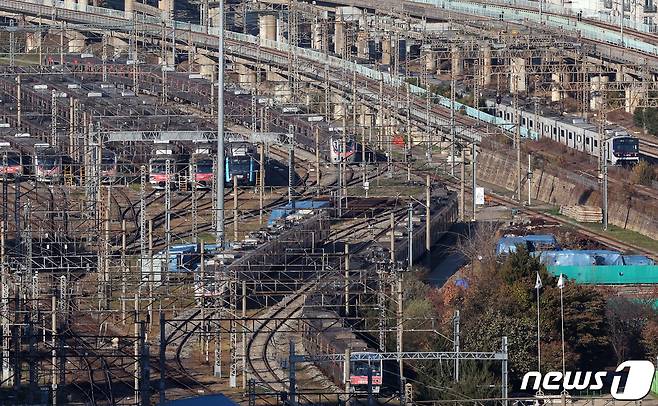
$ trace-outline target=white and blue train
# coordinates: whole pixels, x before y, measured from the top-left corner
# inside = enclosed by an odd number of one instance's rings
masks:
[[[254,186],[256,183],[256,179],[259,169],[259,164],[253,144],[246,142],[241,142],[233,141],[228,144],[225,151],[226,155],[225,160],[225,177],[224,181],[226,186],[232,186],[234,177],[236,179],[239,186]]]
[[[520,127],[538,138],[547,138],[573,149],[598,157],[601,151],[599,129],[597,125],[585,122],[582,118],[557,116],[548,116],[538,115],[520,108],[519,112]],[[604,152],[607,162],[613,165],[633,165],[639,161],[639,139],[629,134],[624,128],[613,125],[606,125],[604,129],[605,147]],[[488,108],[500,119],[513,123],[516,119],[516,111],[513,107],[501,102],[487,101]]]

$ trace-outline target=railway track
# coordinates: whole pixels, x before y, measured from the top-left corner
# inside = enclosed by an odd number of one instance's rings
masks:
[[[306,297],[324,286],[330,286],[335,280],[324,275],[323,277],[306,283],[296,292],[286,297],[262,315],[263,320],[259,321],[248,342],[247,349],[247,360],[249,371],[259,384],[270,392],[263,395],[275,396],[279,393],[288,389],[288,378],[276,364],[276,354],[280,354],[279,350],[271,348],[275,339],[275,335],[283,330],[288,320],[294,317],[302,311]],[[391,229],[386,226],[390,220],[390,213],[386,212],[376,217],[372,225],[384,225],[382,229],[372,235],[371,231],[367,229],[361,229],[362,237],[376,241]],[[368,220],[357,219],[356,225],[353,221],[347,226],[330,234],[334,240],[349,235],[353,239],[360,231],[353,228],[357,225],[364,225]],[[406,208],[393,209],[396,224],[406,216]],[[367,246],[363,244],[356,247],[353,253],[358,253]],[[377,207],[388,208],[388,206],[383,202]],[[311,400],[307,399],[309,403],[313,403]],[[299,393],[299,397],[305,396]]]
[[[537,209],[526,207],[512,199],[493,192],[488,192],[494,202],[511,207],[515,207],[521,212],[527,214],[566,226],[572,227],[576,229],[581,233],[612,248],[623,251],[640,253],[658,261],[658,254],[633,244],[627,243],[611,237],[599,232],[593,231],[581,225],[574,221],[567,220],[561,217],[549,214]],[[431,179],[445,183],[452,191],[459,192],[461,186],[458,181],[448,177],[439,176],[432,172],[421,170],[413,170],[413,174],[423,177],[429,175]],[[472,187],[465,184],[465,190],[472,194]],[[394,165],[400,168],[404,168],[399,164],[395,163]]]

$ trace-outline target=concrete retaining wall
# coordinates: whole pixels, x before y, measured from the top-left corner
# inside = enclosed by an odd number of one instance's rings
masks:
[[[533,199],[556,205],[585,205],[600,206],[602,199],[597,180],[562,170],[551,164],[545,164],[544,168],[533,168],[532,188],[531,195]],[[609,193],[609,222],[616,226],[638,232],[654,239],[658,238],[658,227],[655,219],[658,212],[658,202],[649,201],[644,198],[625,191],[619,186],[610,184]],[[502,152],[487,150],[482,150],[478,156],[478,179],[487,183],[493,184],[511,191],[516,191],[516,156]],[[524,175],[527,169],[526,163],[523,167],[522,196],[527,196],[527,180]]]

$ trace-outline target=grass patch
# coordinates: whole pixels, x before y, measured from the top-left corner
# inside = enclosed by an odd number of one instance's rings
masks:
[[[600,233],[626,243],[637,246],[652,252],[658,252],[658,241],[642,234],[631,230],[621,228],[611,224],[608,225],[608,231],[603,231],[603,225],[599,223],[580,223],[563,215],[559,214],[559,209],[551,209],[544,211],[548,214],[569,220],[572,224],[580,226],[588,230]]]
[[[553,208],[546,210],[545,211],[546,214],[557,216],[561,216],[563,217],[560,212],[560,208],[558,207],[553,207]]]
[[[585,228],[608,235],[621,241],[641,247],[654,252],[658,252],[658,241],[634,231],[625,229],[609,224],[607,232],[603,230],[603,225],[594,223],[579,223]]]
[[[35,65],[39,64],[39,56],[35,54],[23,54],[15,56],[15,64],[20,66]],[[0,65],[10,65],[10,60],[9,56],[0,56]]]

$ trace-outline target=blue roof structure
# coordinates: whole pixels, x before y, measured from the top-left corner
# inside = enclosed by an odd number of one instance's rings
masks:
[[[524,246],[531,252],[546,248],[554,249],[558,248],[558,244],[555,235],[548,234],[544,235],[511,236],[505,236],[499,239],[496,249],[496,255],[515,253],[518,245]]]
[[[302,200],[300,201],[294,201],[281,207],[272,210],[272,212],[268,220],[268,226],[273,224],[277,220],[286,216],[294,213],[299,210],[304,210],[315,209],[325,207],[329,205],[329,201]]]

